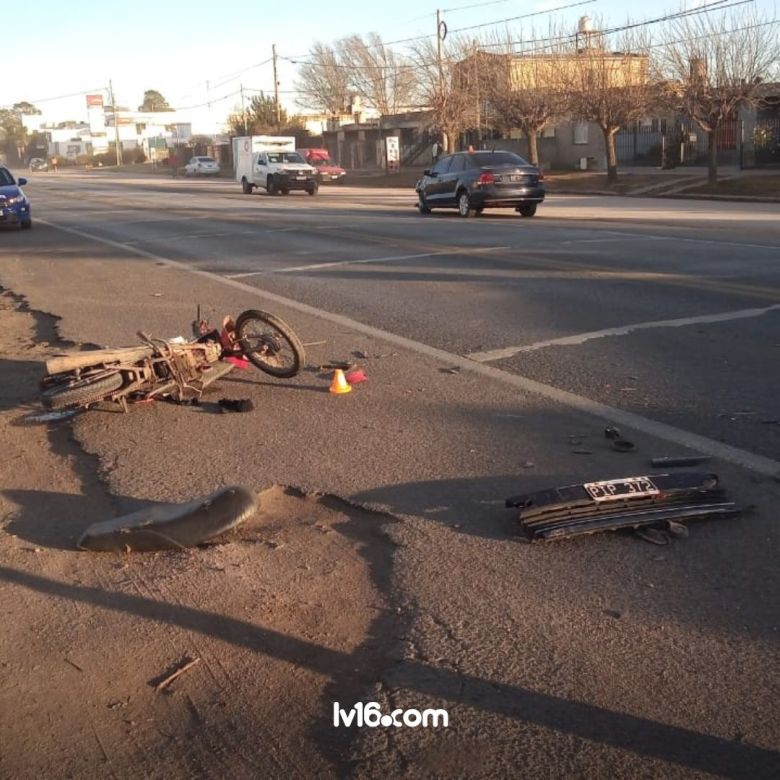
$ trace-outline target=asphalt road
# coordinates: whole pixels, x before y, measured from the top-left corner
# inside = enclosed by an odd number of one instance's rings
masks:
[[[35,176],[26,190],[34,200],[34,231],[0,235],[0,283],[26,298],[32,308],[58,316],[60,336],[81,343],[130,344],[137,328],[170,335],[185,330],[197,300],[219,313],[257,306],[281,313],[307,342],[311,369],[290,383],[239,379],[235,390],[251,394],[264,413],[247,424],[217,415],[201,422],[163,408],[109,419],[90,413],[73,422],[80,446],[99,458],[101,478],[115,496],[181,501],[231,479],[239,471],[255,489],[275,483],[320,489],[403,518],[392,530],[391,569],[375,583],[399,617],[396,624],[368,634],[364,646],[391,645],[378,681],[364,697],[390,707],[449,707],[453,726],[447,730],[368,730],[355,734],[334,766],[358,776],[680,776],[771,777],[778,772],[777,607],[777,475],[780,456],[780,211],[776,205],[560,196],[544,204],[532,220],[502,210],[468,221],[448,212],[417,216],[413,193],[337,187],[315,196],[246,196],[224,181],[162,180],[99,173]],[[528,489],[649,472],[648,456],[705,452],[739,500],[756,508],[742,521],[704,523],[663,550],[622,535],[592,536],[573,543],[519,546],[503,498]],[[316,365],[359,352],[370,379],[346,398],[329,398]],[[618,424],[640,449],[626,456],[609,451],[601,434],[606,420]],[[327,720],[325,701],[304,715]]]

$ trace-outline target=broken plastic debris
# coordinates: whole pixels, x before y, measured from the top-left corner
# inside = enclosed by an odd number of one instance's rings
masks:
[[[249,412],[254,409],[254,405],[251,399],[229,399],[223,398],[218,401],[218,405],[220,406],[221,412]]]
[[[360,383],[364,382],[368,380],[367,376],[363,370],[355,370],[345,375],[346,382],[351,385]]]
[[[182,504],[157,504],[126,515],[89,526],[78,541],[77,545],[80,549],[104,552],[147,551],[193,547],[217,536],[235,527],[252,515],[256,507],[256,495],[244,487],[228,487],[219,490],[206,497]]]
[[[651,463],[653,467],[665,468],[670,467],[681,467],[698,465],[710,460],[710,456],[703,456],[663,457],[652,458]]]

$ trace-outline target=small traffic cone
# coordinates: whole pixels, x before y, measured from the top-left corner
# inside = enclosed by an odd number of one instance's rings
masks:
[[[352,387],[347,383],[343,369],[336,369],[334,373],[332,382],[330,386],[330,393],[335,394],[344,394],[352,391]]]

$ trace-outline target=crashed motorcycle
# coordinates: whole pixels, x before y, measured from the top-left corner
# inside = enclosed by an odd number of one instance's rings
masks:
[[[126,411],[128,401],[138,401],[165,397],[176,402],[185,403],[198,399],[206,387],[227,374],[236,366],[245,366],[248,361],[267,374],[279,378],[294,377],[305,363],[304,348],[296,334],[284,321],[274,315],[258,310],[245,310],[236,319],[225,317],[221,330],[212,329],[207,320],[201,319],[199,306],[198,313],[192,324],[194,340],[156,338],[139,331],[141,346],[87,351],[56,356],[46,361],[46,373],[41,384],[43,405],[51,410],[84,407],[103,401],[114,401]]]

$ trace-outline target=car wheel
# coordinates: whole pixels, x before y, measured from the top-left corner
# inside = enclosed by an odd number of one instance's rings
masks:
[[[474,209],[476,217],[477,216],[481,216],[484,210],[484,207],[478,207]]]
[[[472,207],[469,195],[466,190],[461,190],[458,196],[458,212],[461,217],[467,218],[473,216],[477,211]]]
[[[420,214],[430,214],[431,210],[427,203],[423,194],[418,192],[418,209]]]
[[[315,185],[307,189],[307,193],[311,196],[314,196],[318,191],[318,186],[315,182]]]
[[[277,190],[276,184],[273,176],[268,176],[266,185],[267,193],[271,195],[276,194]]]
[[[242,192],[245,194],[251,194],[253,189],[251,184],[243,177],[241,184],[242,184]]]
[[[531,203],[524,203],[514,209],[523,217],[532,217],[535,215],[537,208],[537,203],[533,202]]]

